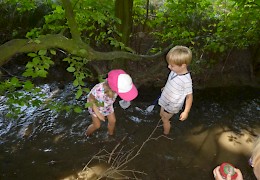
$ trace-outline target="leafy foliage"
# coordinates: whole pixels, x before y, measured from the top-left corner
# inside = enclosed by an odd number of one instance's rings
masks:
[[[78,57],[71,56],[64,59],[62,60],[67,62],[71,65],[67,68],[67,71],[74,74],[75,78],[74,82],[73,80],[73,85],[78,88],[78,90],[76,94],[76,99],[78,99],[84,92],[87,93],[89,92],[89,88],[84,88],[85,84],[83,80],[87,77],[91,77],[92,75],[90,71],[84,67],[85,63],[86,65],[88,61],[87,59]]]
[[[209,68],[218,61],[218,58],[234,48],[241,49],[248,48],[259,43],[260,35],[260,27],[259,23],[260,15],[260,10],[259,1],[255,0],[229,0],[225,1],[217,0],[178,0],[150,1],[149,5],[146,0],[134,0],[133,15],[135,34],[142,33],[152,37],[155,42],[150,48],[150,53],[154,53],[160,51],[170,44],[180,44],[188,46],[193,50],[194,57],[192,67],[196,72],[200,72],[205,68]],[[0,1],[2,18],[0,24],[7,24],[6,31],[1,31],[1,37],[3,42],[14,37],[21,37],[26,36],[31,42],[39,44],[41,43],[37,38],[43,35],[61,33],[66,37],[71,38],[71,33],[65,15],[64,7],[57,1],[21,0],[6,0]],[[136,47],[127,47],[124,43],[117,41],[117,37],[123,35],[117,30],[117,25],[122,23],[121,20],[115,17],[115,10],[114,1],[108,0],[71,0],[76,22],[81,35],[82,41],[90,45],[97,50],[109,51],[116,47],[125,51],[134,52]],[[40,103],[34,98],[29,99],[29,95],[40,92],[32,83],[32,78],[43,78],[47,77],[49,69],[54,63],[52,59],[56,54],[56,50],[52,49],[43,49],[37,52],[31,52],[27,54],[31,57],[31,61],[27,63],[25,72],[23,74],[26,79],[19,80],[15,77],[8,79],[1,83],[0,91],[10,99],[6,102],[18,113],[15,103],[22,106],[29,102],[38,107]],[[77,88],[76,99],[78,99],[85,93],[89,92],[89,89],[85,87],[84,79],[93,75],[86,67],[90,60],[76,56],[69,53],[67,57],[62,60],[68,63],[67,71],[73,74],[74,78],[73,85]],[[42,15],[37,20],[41,19],[45,21],[37,24],[28,24],[24,32],[22,27],[14,17],[27,17],[28,12],[30,17],[38,17],[33,13],[37,11]],[[218,56],[211,58],[205,57],[205,54],[215,53]],[[28,96],[22,93],[16,89],[29,91]],[[81,107],[73,107],[76,112],[81,112]],[[16,20],[9,23],[5,20],[14,18]],[[87,51],[84,49],[78,49],[74,51],[82,52]],[[34,22],[34,19],[25,19],[29,22]],[[66,107],[67,110],[73,108],[71,107]],[[91,104],[84,104],[87,107]]]
[[[13,38],[23,38],[25,34],[33,28],[37,28],[43,24],[43,16],[49,12],[49,6],[50,2],[49,0],[43,1],[37,0],[39,1],[15,0],[3,0],[1,1],[0,2],[0,13],[1,17],[0,22],[0,42],[2,43],[12,39]]]
[[[40,29],[41,33],[49,32],[54,33],[58,33],[62,31],[64,31],[64,29],[68,28],[66,24],[66,18],[65,20],[64,10],[61,5],[55,4],[53,4],[52,7],[52,13],[44,16],[45,22],[42,29]]]
[[[38,99],[41,98],[45,95],[41,93],[41,89],[39,88],[35,88],[31,81],[20,81],[18,78],[14,77],[9,80],[0,83],[0,92],[1,96],[6,96],[7,98],[6,102],[4,103],[9,107],[9,111],[7,115],[7,117],[11,117],[12,116],[16,117],[20,114],[22,114],[22,107],[33,107],[31,106],[39,107],[42,102],[42,101]],[[35,94],[38,97],[40,98],[35,98]],[[20,89],[19,91],[17,90]],[[27,93],[24,92],[29,92]]]
[[[147,24],[153,29],[152,33],[157,39],[158,44],[162,44],[169,43],[186,45],[193,49],[194,59],[192,66],[195,66],[197,73],[205,66],[196,66],[198,63],[208,65],[213,64],[219,60],[217,59],[208,59],[205,64],[203,55],[211,53],[218,53],[223,56],[227,52],[233,49],[244,49],[258,44],[260,37],[259,21],[260,17],[260,8],[255,0],[227,1],[213,0],[186,0],[182,1],[178,0],[167,0],[165,4],[153,11],[153,15]]]
[[[55,63],[50,59],[51,58],[46,56],[47,54],[47,50],[40,50],[37,54],[35,53],[30,53],[27,55],[33,58],[32,61],[27,63],[25,73],[24,71],[23,76],[28,77],[36,78],[37,77],[41,77],[46,78],[48,73],[48,69],[51,68],[49,67]],[[53,50],[49,51],[54,54],[56,54],[57,53]]]

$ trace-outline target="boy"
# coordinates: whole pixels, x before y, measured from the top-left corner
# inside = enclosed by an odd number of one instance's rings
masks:
[[[170,122],[170,118],[181,110],[185,100],[185,106],[184,110],[180,115],[179,120],[183,121],[187,119],[190,110],[192,105],[193,99],[192,80],[189,72],[187,68],[191,61],[192,57],[192,53],[190,49],[186,47],[182,46],[174,46],[168,53],[166,57],[167,63],[168,63],[168,67],[171,71],[168,77],[165,87],[163,88],[161,96],[158,103],[161,107],[160,114],[163,124],[164,132],[165,136],[169,134],[171,126]]]

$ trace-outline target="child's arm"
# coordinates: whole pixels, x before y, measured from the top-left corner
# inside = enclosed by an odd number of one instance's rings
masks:
[[[180,114],[180,116],[179,120],[183,121],[187,119],[189,113],[192,105],[193,99],[193,94],[188,94],[186,97],[185,107],[184,111]]]
[[[97,101],[93,95],[91,93],[89,96],[89,102],[93,103],[92,104],[92,108],[94,112],[99,119],[103,121],[105,121],[105,117],[100,113],[97,106],[95,102]]]

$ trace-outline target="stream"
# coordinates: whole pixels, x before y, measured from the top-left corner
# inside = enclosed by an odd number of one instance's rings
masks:
[[[183,122],[178,120],[179,114],[173,116],[171,132],[168,137],[162,136],[163,130],[159,115],[159,108],[157,104],[151,113],[144,110],[160,95],[160,89],[154,88],[140,88],[138,98],[134,100],[129,108],[125,110],[120,107],[117,100],[115,104],[115,110],[117,121],[114,137],[108,137],[106,123],[102,123],[102,127],[89,138],[85,136],[86,127],[92,122],[87,110],[80,113],[62,111],[58,112],[44,108],[24,108],[25,114],[16,119],[11,119],[4,116],[7,110],[4,103],[4,97],[0,97],[0,180],[32,180],[40,180],[75,179],[77,174],[86,166],[91,159],[101,151],[111,153],[119,144],[117,161],[123,161],[129,158],[125,170],[126,175],[134,179],[153,180],[205,180],[214,179],[212,172],[215,167],[223,162],[229,162],[241,170],[245,180],[255,180],[252,168],[248,164],[254,140],[260,133],[260,89],[248,86],[238,87],[195,89],[192,109],[187,120]],[[67,84],[63,89],[57,89],[55,96],[51,96],[51,101],[72,104],[84,104],[86,100],[86,95],[76,101],[74,96],[75,90],[71,84]],[[91,162],[88,166],[98,169],[103,168],[104,164],[96,160]],[[45,85],[41,87],[46,91],[50,91],[52,85]],[[130,159],[130,155],[135,157]]]

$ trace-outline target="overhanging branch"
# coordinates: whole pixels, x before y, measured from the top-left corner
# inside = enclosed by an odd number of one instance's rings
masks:
[[[8,42],[0,46],[0,53],[1,57],[0,62],[0,66],[6,63],[10,58],[16,54],[23,53],[34,52],[38,51],[42,49],[47,49],[56,48],[61,49],[73,55],[86,58],[91,61],[96,60],[109,60],[124,59],[136,61],[144,59],[148,60],[152,60],[162,56],[168,51],[168,48],[161,52],[154,55],[140,55],[132,53],[120,51],[104,52],[99,52],[92,49],[88,44],[81,42],[76,41],[73,39],[69,39],[64,36],[58,34],[56,35],[50,35],[40,36],[37,40],[19,39],[15,39]]]

